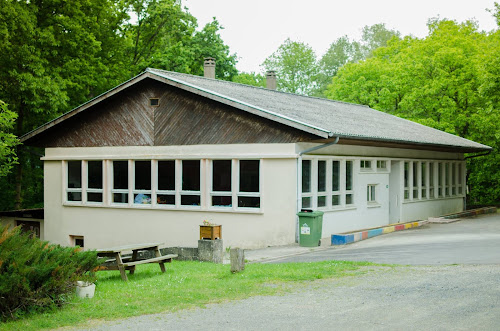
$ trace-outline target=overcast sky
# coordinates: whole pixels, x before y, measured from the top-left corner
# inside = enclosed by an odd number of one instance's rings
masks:
[[[188,8],[190,13],[198,19],[198,23],[201,28],[215,16],[224,28],[220,35],[229,46],[231,51],[239,56],[237,67],[240,71],[251,72],[262,72],[261,63],[270,55],[289,37],[293,40],[308,43],[315,51],[318,56],[323,55],[331,43],[343,35],[347,35],[352,39],[359,40],[363,26],[386,22],[386,27],[400,31],[404,35],[411,34],[418,37],[423,37],[427,35],[426,21],[430,18],[436,17],[452,19],[462,22],[468,19],[474,19],[478,21],[481,30],[490,31],[496,28],[495,19],[485,10],[494,8],[494,0],[359,0],[243,0],[182,0],[182,5]]]

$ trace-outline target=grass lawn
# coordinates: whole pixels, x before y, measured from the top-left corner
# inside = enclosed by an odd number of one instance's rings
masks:
[[[41,314],[34,314],[17,321],[0,324],[0,330],[29,330],[70,326],[83,326],[103,320],[109,320],[147,314],[176,311],[231,300],[236,300],[258,295],[271,295],[290,291],[296,284],[317,279],[354,276],[362,272],[359,267],[373,264],[361,262],[330,261],[310,263],[266,264],[248,264],[242,273],[234,274],[230,273],[230,266],[210,263],[173,261],[172,265],[167,263],[167,272],[162,274],[157,264],[138,266],[134,275],[128,275],[130,282],[123,282],[118,271],[105,271],[97,273],[96,292],[93,299],[80,299],[75,297],[61,309]]]

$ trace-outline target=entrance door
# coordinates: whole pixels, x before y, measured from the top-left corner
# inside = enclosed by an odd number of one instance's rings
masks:
[[[401,216],[402,204],[400,200],[401,198],[401,187],[402,185],[401,181],[402,161],[391,161],[391,170],[389,180],[389,223],[391,224],[400,222]]]

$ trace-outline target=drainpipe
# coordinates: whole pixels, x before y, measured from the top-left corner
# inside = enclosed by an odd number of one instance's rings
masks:
[[[297,197],[296,204],[297,208],[296,213],[300,212],[299,204],[301,206],[301,195],[302,191],[301,187],[302,173],[302,155],[314,151],[333,145],[337,144],[340,138],[337,136],[334,141],[310,148],[300,152],[297,159],[297,176],[296,180],[297,184]],[[299,225],[298,216],[296,216],[296,242],[299,242]]]

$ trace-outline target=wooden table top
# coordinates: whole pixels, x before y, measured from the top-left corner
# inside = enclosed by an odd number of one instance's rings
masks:
[[[154,248],[158,247],[163,244],[161,243],[144,243],[140,244],[134,244],[119,246],[109,248],[99,249],[96,250],[98,254],[101,253],[101,254],[120,253],[127,251],[142,250],[154,249]]]

